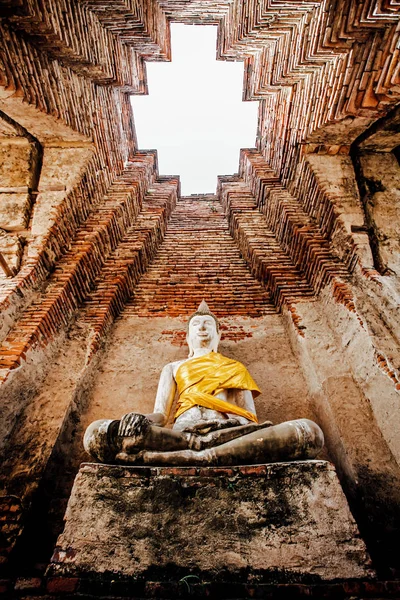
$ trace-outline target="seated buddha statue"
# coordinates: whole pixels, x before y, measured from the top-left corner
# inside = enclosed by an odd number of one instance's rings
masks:
[[[92,457],[101,462],[123,464],[148,465],[221,465],[256,464],[314,458],[323,447],[324,439],[322,431],[316,423],[307,419],[294,420],[274,425],[269,421],[258,423],[254,400],[260,393],[259,388],[243,364],[218,353],[220,333],[218,320],[203,300],[196,312],[189,318],[187,333],[189,358],[167,364],[162,370],[155,401],[154,412],[150,414],[128,413],[119,420],[102,419],[94,422],[87,428],[84,438],[84,448]],[[177,394],[173,428],[166,427]]]

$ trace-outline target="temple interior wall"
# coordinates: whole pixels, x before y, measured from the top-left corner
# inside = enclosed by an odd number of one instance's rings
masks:
[[[261,11],[259,0],[200,3],[169,0],[123,3],[76,1],[72,12],[62,0],[46,3],[0,0],[0,175],[0,333],[1,341],[0,376],[1,518],[0,565],[14,564],[13,586],[23,563],[28,574],[43,574],[60,528],[71,487],[80,462],[87,459],[81,444],[86,425],[96,418],[117,418],[129,411],[151,412],[161,367],[186,355],[184,322],[204,297],[222,320],[221,352],[244,363],[263,391],[256,403],[259,418],[276,422],[304,416],[318,421],[324,431],[327,446],[322,456],[333,462],[380,577],[388,579],[399,575],[400,490],[399,396],[400,392],[399,179],[399,122],[398,7],[395,0],[348,2],[267,2]],[[220,177],[216,195],[180,199],[179,178],[159,176],[156,151],[138,151],[130,95],[147,93],[145,60],[170,60],[169,21],[218,25],[218,59],[245,61],[244,98],[261,101],[256,148],[242,150],[237,175]]]
[[[364,152],[360,157],[360,162],[367,189],[366,196],[364,200],[367,218],[376,240],[376,250],[380,267],[383,272],[390,272],[399,276],[400,272],[400,239],[397,225],[400,212],[400,191],[399,186],[400,170],[399,161],[393,152]]]
[[[388,556],[396,552],[397,525],[399,517],[399,493],[400,473],[398,452],[397,381],[391,377],[392,369],[381,359],[390,353],[390,348],[382,349],[379,338],[371,339],[367,322],[363,314],[364,305],[361,301],[356,313],[326,290],[317,303],[301,304],[296,306],[303,328],[303,336],[298,336],[288,314],[288,330],[292,344],[307,383],[311,405],[324,431],[326,442],[331,458],[335,464],[353,510],[357,514],[362,533],[369,544],[374,537],[370,550],[381,569],[389,561]],[[398,345],[393,343],[391,348],[394,363],[398,361]],[[376,508],[385,505],[384,514]]]

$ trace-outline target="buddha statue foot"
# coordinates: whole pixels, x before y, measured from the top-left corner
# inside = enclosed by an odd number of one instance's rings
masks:
[[[243,464],[259,464],[271,462],[281,462],[314,458],[322,448],[324,443],[323,433],[317,424],[307,419],[300,419],[282,423],[278,425],[259,429],[213,447],[197,451],[190,449],[164,452],[145,450],[133,454],[123,451],[117,454],[115,458],[118,463],[122,464],[170,466],[229,466]]]

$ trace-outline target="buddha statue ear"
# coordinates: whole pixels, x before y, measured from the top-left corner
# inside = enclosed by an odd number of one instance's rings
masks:
[[[221,334],[221,333],[217,331],[217,334],[214,339],[213,342],[211,349],[212,352],[218,352],[218,347],[220,342]]]
[[[188,358],[189,358],[193,357],[194,353],[194,351],[190,343],[189,336],[187,333],[186,337],[186,341],[188,345],[189,349],[189,353]]]

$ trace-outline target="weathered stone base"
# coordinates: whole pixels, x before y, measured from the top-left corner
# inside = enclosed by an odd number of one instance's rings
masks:
[[[167,468],[125,467],[91,464],[83,464],[76,479],[66,514],[66,528],[59,538],[50,569],[50,574],[77,577],[99,574],[106,576],[131,577],[135,580],[204,582],[279,583],[316,583],[322,581],[368,578],[372,576],[364,544],[361,539],[332,465],[323,460],[226,468]]]

